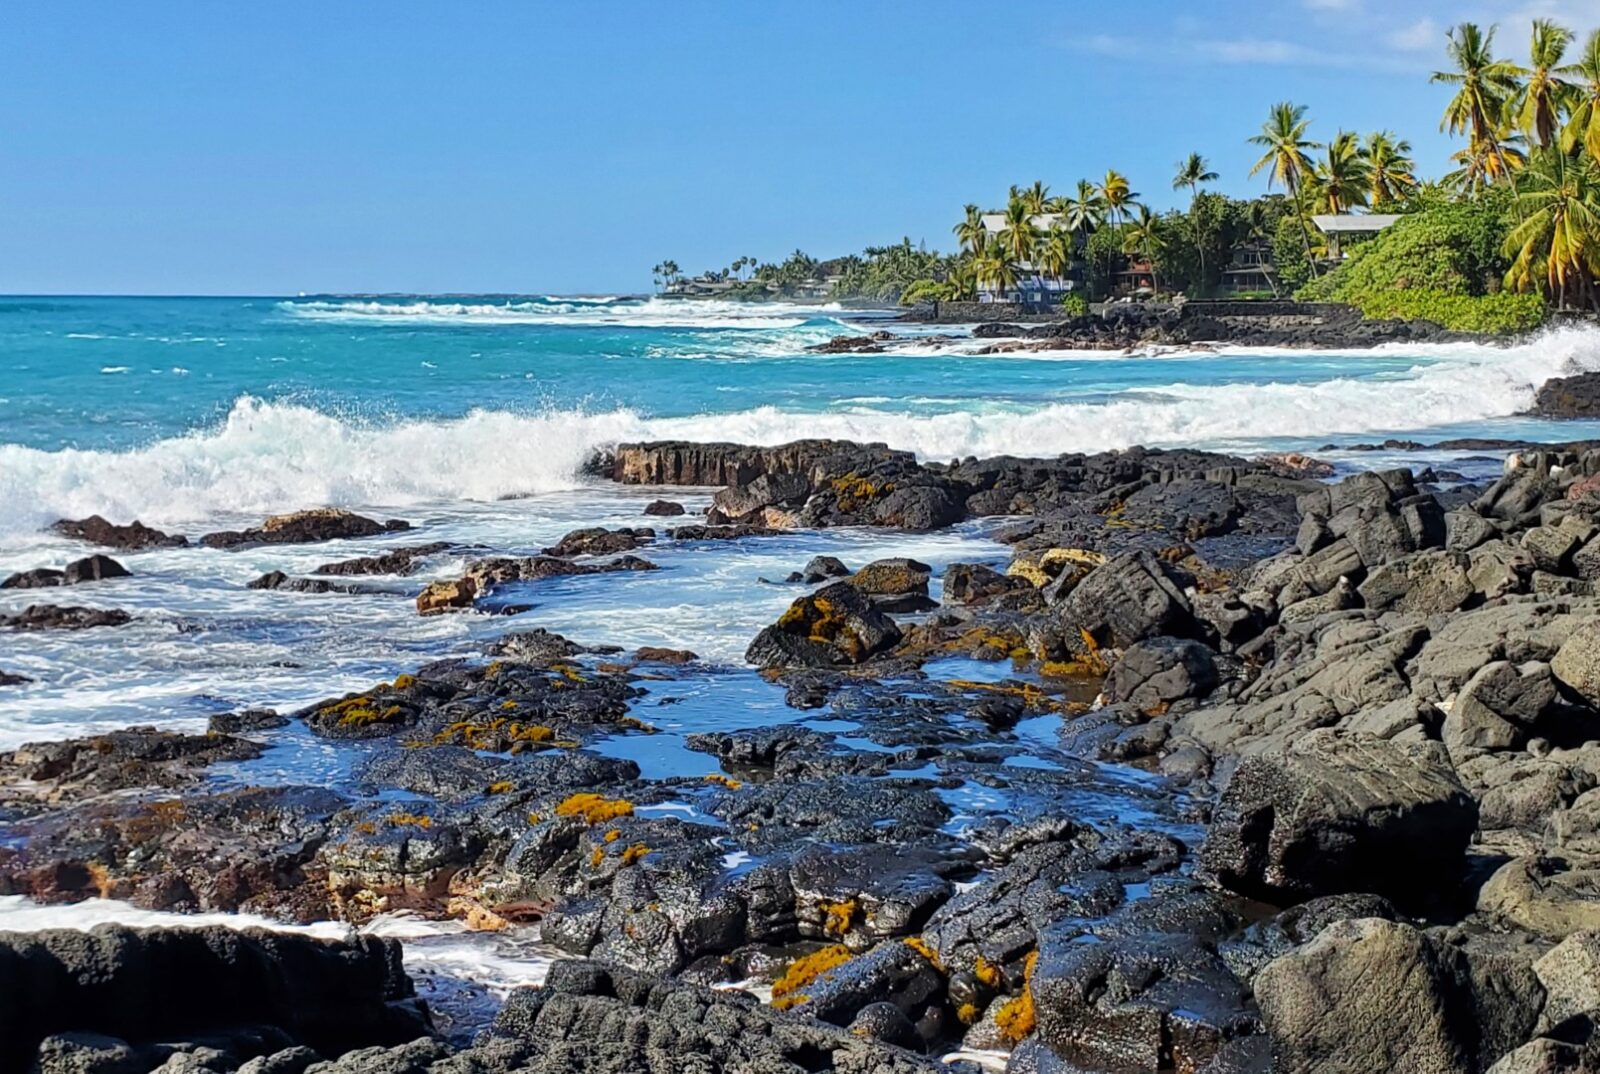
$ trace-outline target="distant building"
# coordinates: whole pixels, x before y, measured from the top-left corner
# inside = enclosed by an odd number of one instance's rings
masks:
[[[1017,283],[1014,287],[1003,291],[981,281],[978,287],[978,301],[983,302],[1019,303],[1026,306],[1047,307],[1058,306],[1063,296],[1079,287],[1077,280],[1078,268],[1075,263],[1063,277],[1047,276],[1029,261],[1023,261],[1016,264]],[[1004,213],[985,213],[980,217],[988,238],[997,238],[1007,230],[1006,217]],[[1038,231],[1047,232],[1056,227],[1061,219],[1061,214],[1048,213],[1031,216],[1031,222]]]
[[[1256,240],[1235,246],[1229,264],[1222,269],[1219,290],[1224,295],[1236,295],[1263,292],[1277,292],[1277,281],[1275,263],[1271,245],[1263,240]]]
[[[1341,249],[1343,239],[1373,237],[1402,218],[1398,214],[1321,214],[1312,216],[1313,223],[1328,239],[1329,260],[1337,261],[1346,256]]]

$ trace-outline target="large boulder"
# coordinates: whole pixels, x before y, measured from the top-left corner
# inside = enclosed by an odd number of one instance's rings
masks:
[[[1377,892],[1404,906],[1443,892],[1447,881],[1462,871],[1466,846],[1477,825],[1477,807],[1440,750],[1408,749],[1384,739],[1323,729],[1304,736],[1283,749],[1242,759],[1222,792],[1199,860],[1205,873],[1233,891],[1281,904],[1346,892]]]
[[[1179,701],[1202,697],[1216,687],[1217,675],[1213,651],[1196,641],[1162,636],[1137,642],[1126,650],[1112,668],[1105,685],[1106,698],[1112,702],[1128,702],[1147,710],[1164,707]]]
[[[850,584],[864,593],[875,596],[926,595],[932,570],[928,564],[910,558],[898,557],[872,561],[861,567],[850,579]]]
[[[1590,620],[1573,631],[1557,652],[1551,662],[1551,669],[1562,684],[1591,705],[1600,705],[1600,620]]]
[[[1560,419],[1600,418],[1600,373],[1589,372],[1567,377],[1549,378],[1537,391],[1531,413],[1544,417]]]
[[[1201,1070],[1232,1040],[1257,1033],[1260,1022],[1248,988],[1239,982],[1211,946],[1194,935],[1156,932],[1087,942],[1069,933],[1062,938],[1046,932],[1027,984],[1036,1014],[1039,1038],[1058,1055],[1084,1070],[1154,1071],[1163,1069]]]
[[[870,598],[849,582],[835,582],[795,601],[776,623],[762,630],[748,648],[745,659],[761,667],[825,667],[858,664],[896,645],[903,635],[892,619],[874,606]]]
[[[1160,560],[1147,552],[1122,554],[1091,571],[1055,608],[1053,636],[1036,645],[1041,657],[1050,658],[1064,651],[1070,655],[1085,655],[1102,648],[1125,648],[1136,642],[1161,635],[1186,636],[1199,630],[1188,599],[1174,576]]]
[[[1283,1074],[1372,1074],[1379,1071],[1445,1073],[1482,1071],[1532,1034],[1544,993],[1528,961],[1492,954],[1479,958],[1407,924],[1376,918],[1360,918],[1333,923],[1311,942],[1267,964],[1255,978],[1255,995],[1273,1043],[1274,1071]]]
[[[360,1046],[396,1044],[429,1034],[432,1025],[403,969],[398,941],[369,936],[336,941],[260,930],[237,931],[221,927],[132,929],[103,924],[89,931],[53,930],[31,933],[0,933],[0,1000],[9,1016],[0,1023],[0,1068],[23,1071],[43,1039],[52,1034],[104,1034],[114,1038],[110,1051],[125,1041],[146,1042],[275,1030],[292,1041],[333,1056]]]

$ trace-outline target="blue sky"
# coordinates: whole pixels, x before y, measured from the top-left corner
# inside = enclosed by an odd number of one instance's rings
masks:
[[[1390,127],[1413,141],[1423,173],[1439,174],[1452,147],[1437,130],[1446,91],[1429,83],[1448,25],[1465,17],[1501,23],[1501,51],[1521,58],[1532,15],[1553,14],[1584,34],[1600,21],[1594,0],[1123,0],[1119,3],[789,2],[421,3],[7,0],[0,24],[0,293],[267,293],[337,290],[600,292],[649,289],[649,266],[670,256],[691,272],[745,255],[775,259],[798,246],[823,257],[906,236],[946,249],[963,202],[999,203],[1008,185],[1042,179],[1059,191],[1115,166],[1156,206],[1170,205],[1173,162],[1194,149],[1208,156],[1228,193],[1258,192],[1247,139],[1277,99],[1309,105],[1316,134]]]

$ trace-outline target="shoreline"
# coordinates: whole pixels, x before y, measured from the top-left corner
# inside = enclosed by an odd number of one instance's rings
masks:
[[[417,598],[423,615],[504,614],[575,574],[610,588],[648,577],[667,548],[686,542],[723,559],[788,533],[860,527],[893,539],[976,521],[1011,550],[1008,562],[954,562],[939,576],[907,557],[794,564],[790,609],[751,638],[746,658],[787,706],[760,724],[685,736],[710,773],[646,777],[606,743],[650,741],[648,700],[725,681],[734,670],[673,650],[614,651],[604,635],[572,639],[509,624],[476,659],[422,663],[391,682],[285,713],[220,713],[205,736],[140,729],[0,754],[1,889],[52,903],[111,896],[153,909],[246,910],[284,919],[362,921],[401,909],[513,937],[535,927],[562,953],[544,989],[515,991],[485,1040],[426,1044],[503,1070],[508,1056],[606,1044],[555,1011],[640,1019],[676,1034],[676,1061],[752,1062],[779,1028],[844,1061],[911,1073],[958,1049],[1096,1066],[1131,1048],[1174,1046],[1185,1063],[1264,1071],[1267,1054],[1352,1032],[1362,999],[1342,986],[1404,950],[1461,960],[1474,985],[1380,974],[1394,1007],[1435,1010],[1440,990],[1464,988],[1507,1029],[1495,1049],[1537,1048],[1537,1015],[1565,993],[1544,960],[1591,912],[1578,887],[1600,864],[1578,773],[1600,769],[1577,724],[1600,700],[1581,641],[1600,630],[1600,451],[1547,447],[1523,452],[1495,482],[1429,484],[1406,471],[1362,472],[1335,481],[1310,458],[1249,459],[1182,448],[929,464],[881,445],[804,440],[772,448],[676,441],[620,444],[593,472],[652,496],[636,526],[580,529],[538,553],[474,548],[459,579],[429,582]],[[416,527],[333,510],[189,540],[214,549],[372,540],[412,551],[351,559],[273,582],[272,590],[356,584],[444,551]],[[351,778],[326,787],[215,786],[210,771],[271,748],[288,727],[356,758]],[[647,994],[675,995],[746,1024],[746,1039],[719,1039],[638,1005]],[[1180,996],[1152,983],[1115,1000],[1084,998],[1084,974],[1129,973],[1151,960],[1189,983]],[[111,526],[68,527],[110,558],[178,536]],[[400,1043],[371,1030],[332,1040],[278,1023],[289,1039],[328,1049]],[[1385,1034],[1475,1032],[1446,1010]],[[1507,800],[1506,787],[1543,772],[1563,773],[1545,798]],[[69,606],[107,581],[42,587],[40,604]],[[717,488],[708,515],[685,515],[672,490]],[[82,1005],[63,1028],[133,1034]],[[1309,1022],[1287,997],[1303,986],[1335,998]],[[773,1005],[756,1007],[727,988],[772,981]],[[1522,877],[1563,856],[1535,893]],[[395,984],[382,1002],[417,1003]]]

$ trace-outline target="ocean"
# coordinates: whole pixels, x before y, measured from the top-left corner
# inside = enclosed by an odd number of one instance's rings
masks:
[[[619,488],[583,475],[594,451],[622,440],[679,438],[773,444],[810,436],[884,442],[932,459],[1182,444],[1241,452],[1311,450],[1344,468],[1439,463],[1480,475],[1499,469],[1493,454],[1345,450],[1383,438],[1600,438],[1600,423],[1553,423],[1518,416],[1545,378],[1600,368],[1600,331],[1567,328],[1512,347],[1458,344],[1337,351],[974,354],[982,345],[962,329],[898,326],[887,312],[620,297],[441,298],[0,298],[0,573],[65,563],[85,548],[45,531],[52,520],[97,514],[190,534],[247,526],[270,514],[330,505],[414,523],[413,532],[362,541],[230,551],[196,548],[117,555],[134,576],[71,590],[70,603],[127,609],[136,619],[121,629],[0,636],[0,669],[35,681],[0,690],[0,748],[141,724],[196,731],[214,714],[263,705],[285,711],[389,678],[440,657],[473,654],[498,633],[538,625],[588,643],[692,649],[711,665],[706,674],[653,684],[641,705],[662,734],[604,741],[599,750],[638,760],[647,778],[708,771],[713,759],[684,749],[684,734],[798,719],[776,687],[742,665],[744,646],[795,597],[779,580],[823,552],[855,565],[884,556],[915,556],[939,570],[953,561],[1006,562],[981,522],[927,535],[830,529],[748,541],[652,546],[659,572],[540,581],[525,615],[417,617],[412,598],[428,580],[456,577],[477,548],[529,555],[580,526],[650,525],[641,508],[662,494],[699,511],[714,490]],[[480,987],[507,988],[543,972],[534,939],[468,936],[452,925],[386,918],[373,927],[408,938],[413,964]],[[464,551],[429,560],[421,575],[378,581],[376,593],[303,594],[245,588],[268,570],[302,575],[319,563],[424,541],[451,541]],[[219,769],[218,781],[339,783],[358,752],[289,728],[260,759]],[[0,928],[161,918],[112,903],[47,909],[0,899]],[[886,328],[912,338],[893,354],[817,355],[808,346]],[[0,614],[39,600],[34,591],[0,591]],[[1118,809],[1113,795],[1075,803],[1086,815]]]

